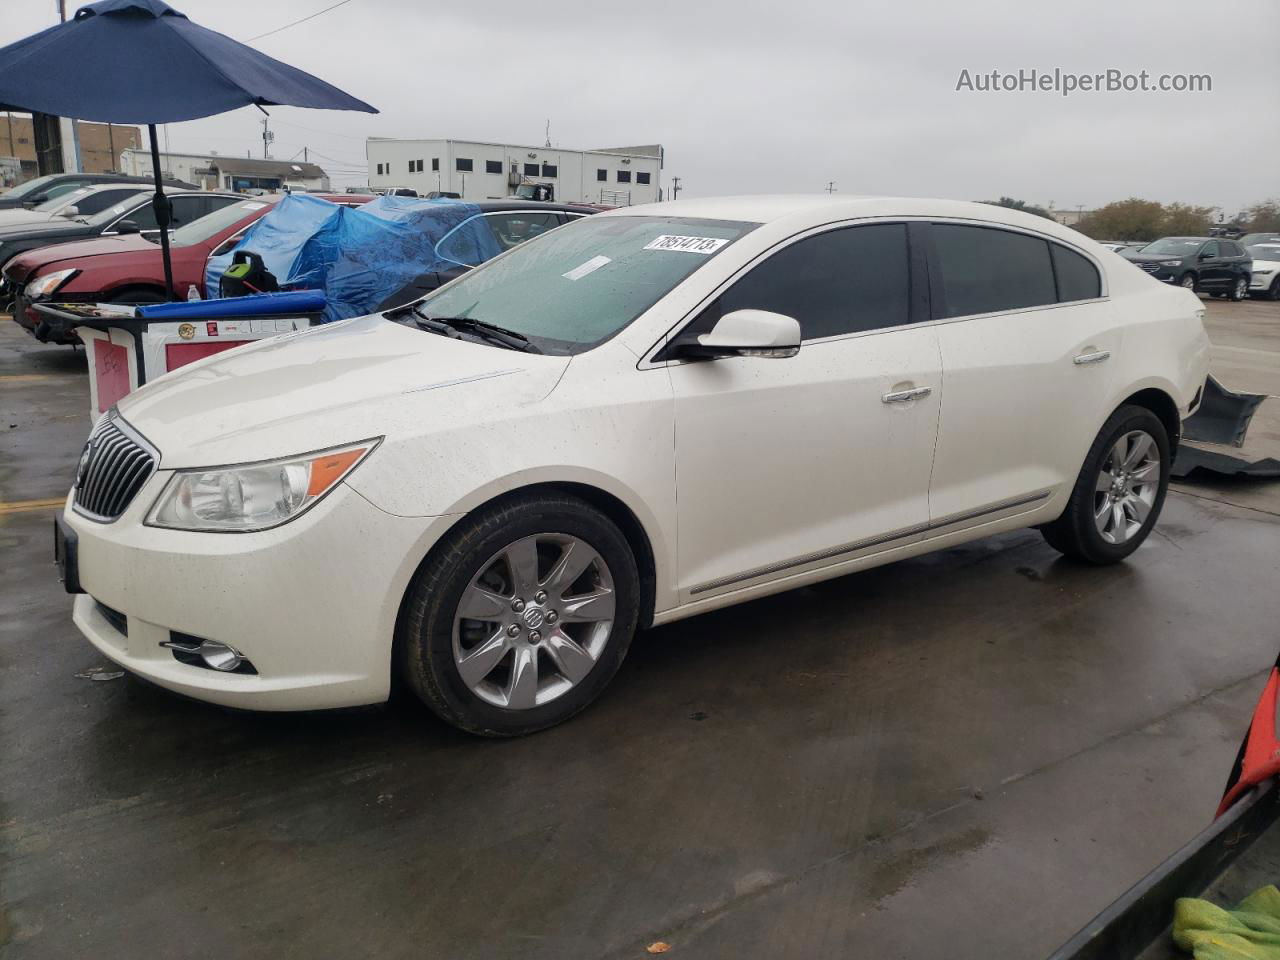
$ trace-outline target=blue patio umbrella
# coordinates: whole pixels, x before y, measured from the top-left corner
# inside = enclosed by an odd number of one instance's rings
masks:
[[[154,204],[159,225],[168,294],[173,298],[168,232],[169,207],[163,192],[155,125],[214,115],[247,105],[285,105],[378,113],[374,107],[307,73],[276,60],[230,38],[196,24],[160,0],[103,0],[80,8],[72,19],[0,49],[0,109],[39,112],[98,122],[148,125],[156,189]]]

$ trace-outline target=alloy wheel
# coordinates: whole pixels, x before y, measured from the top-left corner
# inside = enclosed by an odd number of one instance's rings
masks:
[[[1194,276],[1188,273],[1181,281],[1181,286],[1186,289],[1194,291],[1196,283]]]
[[[1105,542],[1118,545],[1129,541],[1141,531],[1155,503],[1161,478],[1160,452],[1154,438],[1143,430],[1126,432],[1116,440],[1102,464],[1095,487],[1094,516],[1096,528]]]
[[[1244,278],[1237,278],[1235,286],[1234,299],[1238,301],[1244,300],[1247,297],[1248,283]]]
[[[473,694],[492,705],[514,710],[526,710],[546,704],[572,690],[592,670],[610,640],[615,613],[615,595],[612,574],[602,556],[584,540],[565,534],[546,533],[521,538],[494,554],[482,567],[463,592],[453,621],[453,656],[460,677]]]

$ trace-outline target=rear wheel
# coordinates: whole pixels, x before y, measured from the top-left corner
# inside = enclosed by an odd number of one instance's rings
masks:
[[[1234,301],[1242,301],[1246,299],[1248,295],[1248,279],[1243,277],[1237,277],[1234,282],[1230,297]]]
[[[1089,451],[1063,515],[1041,529],[1049,544],[1069,557],[1096,565],[1122,561],[1141,545],[1156,522],[1167,491],[1170,463],[1169,441],[1163,422],[1147,408],[1126,405],[1118,409],[1102,428]]]
[[[1274,301],[1280,301],[1280,275],[1272,282],[1267,293],[1268,298]]]
[[[445,721],[470,732],[488,736],[511,736],[533,732],[561,722],[587,706],[602,692],[622,662],[638,624],[640,587],[636,562],[626,539],[610,519],[585,502],[572,497],[532,495],[488,509],[461,521],[414,579],[402,610],[397,636],[402,674],[419,697]]]

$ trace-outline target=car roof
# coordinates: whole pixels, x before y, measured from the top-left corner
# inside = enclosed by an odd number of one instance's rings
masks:
[[[1095,242],[1077,231],[1048,218],[993,204],[931,198],[815,194],[817,195],[753,195],[687,199],[616,208],[597,215],[603,217],[630,216],[668,216],[713,219],[763,224],[780,223],[800,229],[841,220],[882,217],[921,217],[972,220],[1033,230],[1078,246]]]
[[[598,211],[594,208],[573,204],[515,199],[500,199],[473,202],[482,212],[527,210],[534,211],[552,211],[575,212],[594,214]],[[459,201],[467,204],[472,201]]]

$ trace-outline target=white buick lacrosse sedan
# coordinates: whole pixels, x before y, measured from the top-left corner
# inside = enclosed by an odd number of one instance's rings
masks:
[[[992,206],[946,201],[819,196],[692,200],[623,209],[587,218],[528,242],[404,308],[261,342],[181,369],[124,398],[93,430],[56,531],[57,548],[79,628],[112,661],[164,687],[221,704],[281,711],[382,702],[398,676],[447,722],[488,736],[526,733],[562,721],[592,702],[615,674],[637,630],[1012,529],[1036,525],[1055,549],[1087,563],[1114,563],[1134,552],[1157,522],[1182,421],[1198,404],[1209,361],[1200,303],[1190,291],[1168,288],[1076,232],[1047,220]]]

